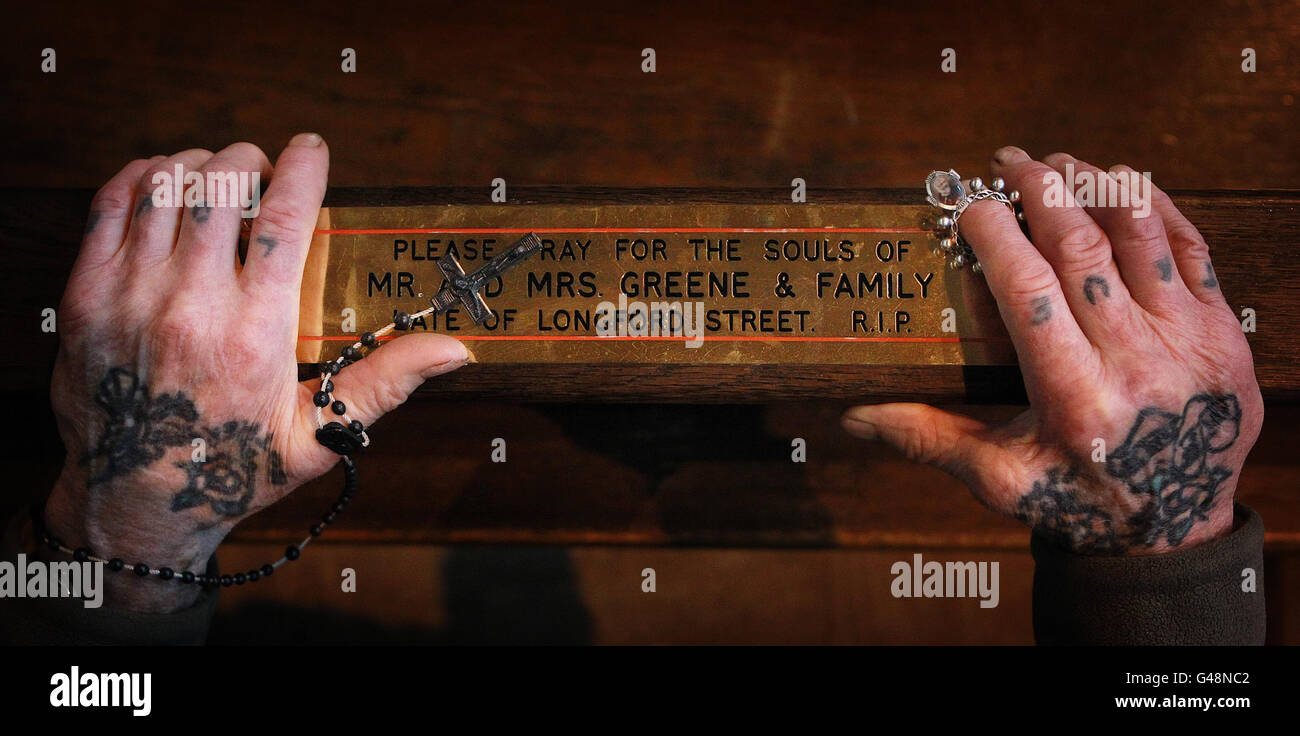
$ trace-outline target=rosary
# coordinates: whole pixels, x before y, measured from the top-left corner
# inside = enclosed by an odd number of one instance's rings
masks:
[[[209,587],[239,585],[269,576],[284,563],[299,559],[303,548],[324,531],[348,505],[358,490],[358,472],[352,456],[369,445],[370,439],[361,421],[348,419],[346,403],[333,397],[333,377],[377,347],[380,338],[392,332],[409,330],[415,320],[460,304],[477,324],[482,324],[493,314],[479,292],[488,284],[541,249],[543,243],[531,231],[471,274],[466,274],[457,260],[447,253],[436,261],[445,279],[443,286],[431,299],[431,306],[414,314],[396,313],[392,322],[373,332],[364,333],[357,342],[344,348],[339,358],[321,364],[320,388],[314,395],[316,429],[315,436],[320,444],[341,456],[344,473],[344,485],[340,496],[301,542],[289,545],[279,560],[245,572],[216,576],[184,571],[179,573],[167,567],[155,568],[142,562],[129,566],[121,558],[103,559],[85,547],[70,549],[46,528],[40,506],[34,509],[33,522],[37,538],[50,549],[72,555],[77,562],[98,562],[115,572],[129,569],[140,577],[153,575],[162,580]],[[340,419],[325,422],[325,407]]]

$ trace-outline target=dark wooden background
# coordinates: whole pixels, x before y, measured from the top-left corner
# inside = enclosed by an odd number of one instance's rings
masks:
[[[786,187],[795,176],[807,179],[810,199],[839,186],[913,188],[937,165],[980,173],[994,147],[1013,142],[1038,155],[1061,149],[1098,164],[1129,163],[1173,190],[1292,190],[1297,177],[1298,15],[1292,3],[1097,3],[1075,8],[1037,2],[945,4],[940,15],[913,3],[660,3],[632,10],[593,4],[309,4],[231,2],[201,9],[167,2],[111,9],[95,4],[43,5],[10,12],[10,42],[0,47],[6,115],[0,118],[0,184],[8,201],[3,326],[14,348],[0,361],[1,393],[13,428],[0,459],[13,483],[0,512],[48,489],[62,458],[45,397],[53,343],[37,331],[39,309],[56,304],[86,195],[131,158],[249,139],[274,154],[295,131],[316,130],[331,142],[333,186],[478,186],[503,176],[511,186]],[[827,642],[1030,642],[1027,533],[981,508],[956,481],[839,432],[842,398],[732,403],[565,403],[482,399],[469,372],[428,389],[379,426],[379,444],[362,466],[366,492],[332,536],[272,584],[228,590],[214,641],[298,641]],[[1270,640],[1300,642],[1296,438],[1294,300],[1289,255],[1296,243],[1295,192],[1218,193],[1181,197],[1197,223],[1224,237],[1213,245],[1220,264],[1245,253],[1223,282],[1233,304],[1266,304],[1254,343],[1269,398],[1266,430],[1242,475],[1241,496],[1262,511],[1269,531]],[[899,601],[888,596],[889,566],[918,552],[930,560],[1001,560],[1002,603],[989,612],[968,601]],[[295,535],[333,490],[329,477],[242,526],[221,553],[231,568],[258,562]],[[487,462],[492,437],[509,438],[510,462]],[[809,463],[788,462],[790,437],[809,441]],[[988,419],[1015,414],[1015,405],[963,407]],[[358,593],[340,593],[338,575],[345,566],[358,571]],[[658,593],[640,593],[640,571],[658,570]],[[358,73],[338,70],[343,47],[358,51]],[[939,72],[940,51],[957,49],[957,74]],[[58,73],[39,72],[44,47],[58,52]],[[1016,389],[999,375],[990,400],[1005,401]],[[1258,52],[1258,72],[1241,72],[1242,48]],[[639,70],[644,47],[656,49],[657,72]]]

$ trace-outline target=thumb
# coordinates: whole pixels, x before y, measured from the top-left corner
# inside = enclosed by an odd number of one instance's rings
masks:
[[[425,380],[454,370],[466,364],[470,358],[466,346],[457,339],[444,335],[419,333],[405,335],[381,345],[360,361],[346,367],[334,380],[334,397],[346,404],[348,418],[359,420],[367,427],[385,414],[401,405]],[[326,417],[335,418],[330,411],[326,409]]]
[[[993,474],[1005,453],[997,445],[983,438],[988,426],[983,422],[918,403],[895,403],[852,407],[842,415],[841,424],[848,433],[863,439],[880,440],[896,448],[912,460],[934,465],[963,481],[984,501],[993,490]]]

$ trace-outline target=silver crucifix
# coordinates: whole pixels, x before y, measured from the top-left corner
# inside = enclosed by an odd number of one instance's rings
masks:
[[[466,274],[456,259],[451,254],[445,254],[438,259],[437,263],[446,280],[439,292],[430,299],[434,311],[443,311],[459,301],[476,324],[481,324],[491,316],[491,310],[479,292],[493,279],[500,276],[541,249],[542,243],[535,233],[530,232],[514,243],[504,252],[493,258],[471,274]]]

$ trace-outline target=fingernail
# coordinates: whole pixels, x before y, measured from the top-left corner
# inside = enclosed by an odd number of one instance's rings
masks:
[[[1068,153],[1058,152],[1049,155],[1043,158],[1043,162],[1048,164],[1049,166],[1056,167],[1058,164],[1062,166],[1066,164],[1075,162],[1078,160]]]
[[[1004,146],[993,153],[993,160],[998,163],[1005,165],[1020,161],[1029,160],[1029,155],[1023,150],[1015,146]]]
[[[852,408],[841,417],[842,427],[851,434],[862,439],[875,439],[879,434],[875,424],[859,416]]]
[[[461,343],[461,355],[441,362],[432,364],[426,367],[420,374],[423,379],[428,379],[457,369],[470,362],[471,356],[467,348]]]
[[[466,354],[465,363],[477,363],[478,361],[476,357],[472,351],[466,345],[465,350]]]
[[[301,133],[294,136],[289,143],[290,146],[317,147],[322,143],[322,137],[315,133]]]

